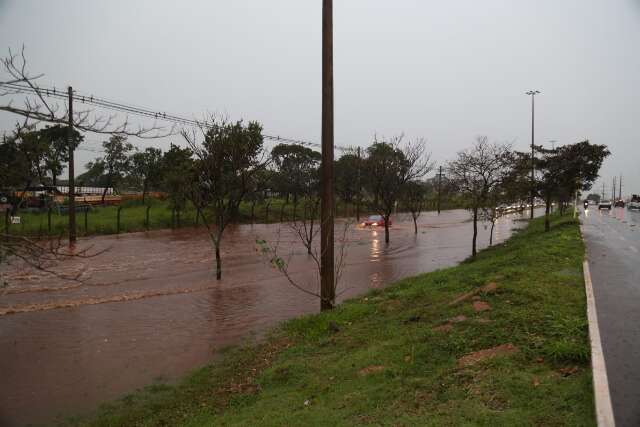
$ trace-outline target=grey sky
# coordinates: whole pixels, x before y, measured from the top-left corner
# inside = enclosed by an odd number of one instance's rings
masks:
[[[444,162],[472,143],[477,134],[487,134],[492,140],[512,142],[523,151],[530,142],[530,99],[523,93],[531,88],[543,91],[536,99],[536,143],[570,143],[585,139],[609,145],[613,153],[602,171],[609,191],[612,174],[624,174],[625,193],[640,193],[640,148],[637,127],[640,115],[640,0],[439,1],[415,0],[334,0],[336,144],[365,146],[375,135],[390,136],[404,132],[408,138],[425,137],[436,161]],[[26,46],[31,71],[47,73],[42,82],[64,88],[69,83],[82,92],[187,116],[199,116],[206,111],[226,114],[233,119],[259,120],[270,134],[320,141],[321,0],[133,1],[0,1],[0,48]],[[0,129],[10,128],[15,118],[0,112]],[[133,141],[140,147],[156,144],[166,148],[168,142]],[[89,134],[88,146],[97,146],[102,137]],[[93,157],[95,153],[79,152],[81,163]]]

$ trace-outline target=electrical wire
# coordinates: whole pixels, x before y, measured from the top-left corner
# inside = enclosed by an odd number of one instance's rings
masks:
[[[206,128],[213,128],[215,125],[206,121],[195,120],[161,112],[147,108],[130,105],[101,98],[90,95],[82,95],[74,90],[75,100],[81,103],[92,105],[96,107],[158,120],[191,127]],[[54,87],[34,87],[11,83],[0,83],[0,85],[18,93],[27,93],[60,99],[68,99],[68,93],[58,90]],[[266,134],[262,133],[263,138],[269,140],[281,143],[295,144],[310,147],[321,148],[321,144],[315,142]],[[350,148],[337,145],[333,148],[343,151],[349,150]]]

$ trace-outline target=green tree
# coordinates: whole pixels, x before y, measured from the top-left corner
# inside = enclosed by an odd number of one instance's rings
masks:
[[[161,169],[161,179],[159,184],[162,189],[167,192],[171,209],[183,210],[185,206],[186,202],[189,198],[189,194],[193,189],[195,177],[193,154],[192,150],[188,148],[181,148],[177,145],[171,144],[169,150],[165,152],[162,158]]]
[[[47,148],[44,154],[44,168],[50,173],[53,186],[57,186],[57,179],[63,172],[65,164],[69,162],[69,154],[68,127],[65,126],[59,125],[48,126],[38,131],[41,137],[47,143]],[[77,148],[84,138],[78,131],[74,129],[72,135],[72,141],[73,149]]]
[[[389,232],[389,220],[392,213],[405,188],[407,182],[424,177],[432,168],[430,161],[430,155],[426,153],[424,140],[420,139],[413,143],[409,143],[403,146],[401,145],[402,135],[389,141],[375,142],[367,149],[367,157],[364,163],[364,170],[365,174],[364,187],[373,199],[369,203],[371,209],[379,213],[385,219],[385,242],[389,243],[390,239]]]
[[[214,119],[211,126],[201,128],[204,140],[199,143],[195,134],[182,133],[196,157],[196,178],[192,185],[196,188],[189,194],[193,203],[201,212],[201,216],[215,248],[216,268],[216,277],[219,281],[222,276],[222,263],[220,251],[222,237],[226,226],[237,218],[240,204],[251,190],[251,183],[258,172],[264,169],[266,162],[263,146],[262,127],[258,122],[250,122],[246,127],[241,120],[234,123]]]
[[[334,164],[335,190],[340,199],[347,203],[352,203],[357,196],[358,198],[360,191],[359,186],[362,170],[362,163],[360,158],[355,154],[348,153],[341,156]]]
[[[537,189],[545,201],[545,231],[549,231],[550,227],[549,216],[551,203],[554,199],[562,203],[568,200],[579,192],[590,190],[598,175],[604,159],[611,154],[606,145],[592,144],[588,140],[577,143],[561,146],[551,150],[540,147],[535,148],[539,154],[537,162],[537,168],[541,174]]]
[[[157,188],[160,182],[162,174],[162,161],[163,157],[162,152],[160,149],[148,147],[143,151],[134,153],[131,157],[131,172],[133,176],[142,185],[142,202],[144,203],[149,188]]]
[[[126,136],[120,135],[112,135],[109,140],[102,143],[104,151],[103,157],[87,164],[87,169],[92,170],[95,166],[99,169],[103,169],[106,176],[106,185],[104,188],[102,196],[102,203],[104,204],[105,199],[108,188],[113,187],[114,189],[121,184],[130,170],[131,164],[130,154],[134,149],[133,145],[127,142]]]
[[[307,147],[296,144],[279,144],[274,147],[271,152],[271,157],[278,173],[277,182],[277,187],[279,191],[286,195],[287,201],[289,200],[289,195],[293,196],[293,204],[297,205],[299,196],[304,193],[310,182],[316,178],[317,172],[321,159],[321,154]]]

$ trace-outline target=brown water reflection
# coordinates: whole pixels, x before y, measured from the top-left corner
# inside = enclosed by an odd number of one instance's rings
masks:
[[[17,267],[7,272],[11,286],[0,299],[0,425],[23,425],[30,422],[49,423],[59,414],[69,415],[89,411],[101,402],[113,399],[155,381],[173,381],[194,368],[209,362],[219,349],[261,332],[282,320],[318,310],[319,302],[314,298],[294,289],[255,252],[255,238],[275,239],[278,225],[243,225],[228,229],[223,244],[223,281],[215,282],[211,246],[203,230],[160,231],[94,238],[89,241],[96,249],[111,248],[98,258],[68,262],[58,268],[70,275],[82,271],[88,283],[79,285]],[[392,229],[390,246],[384,244],[384,232],[355,228],[350,231],[342,299],[357,296],[372,288],[379,288],[400,278],[456,264],[470,254],[471,223],[466,211],[449,211],[439,215],[427,212],[420,217],[419,234],[414,236],[412,223],[399,217]],[[296,251],[291,265],[295,279],[313,282],[313,265],[301,244],[283,226],[280,244]],[[515,214],[501,219],[495,228],[495,242],[503,241],[519,223]],[[488,230],[480,226],[479,244],[482,248],[488,244]]]

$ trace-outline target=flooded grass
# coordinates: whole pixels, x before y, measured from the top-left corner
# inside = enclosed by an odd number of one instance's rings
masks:
[[[286,425],[595,425],[583,279],[566,271],[580,271],[584,252],[577,222],[567,217],[554,217],[552,232],[544,233],[540,218],[502,245],[480,252],[476,261],[403,280],[387,288],[344,303],[332,312],[302,317],[286,322],[262,343],[229,350],[221,361],[196,371],[177,386],[156,385],[102,408],[92,419],[70,420],[69,425],[121,426]]]

